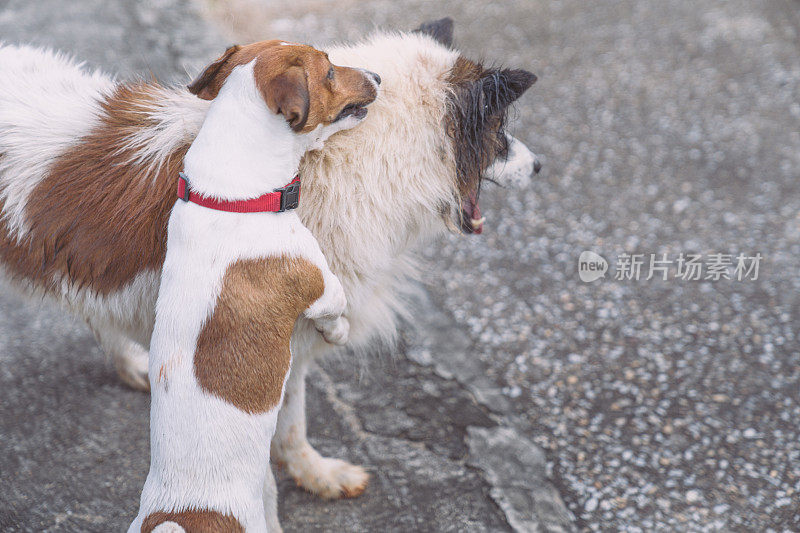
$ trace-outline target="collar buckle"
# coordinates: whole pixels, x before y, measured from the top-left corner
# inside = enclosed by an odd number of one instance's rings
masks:
[[[189,180],[186,174],[182,172],[179,173],[178,192],[178,198],[184,202],[188,202],[190,197],[190,187]]]
[[[278,212],[283,212],[287,210],[295,209],[299,206],[300,184],[299,180],[296,180],[291,183],[281,188],[275,189],[274,192],[281,192],[280,203],[280,208]]]

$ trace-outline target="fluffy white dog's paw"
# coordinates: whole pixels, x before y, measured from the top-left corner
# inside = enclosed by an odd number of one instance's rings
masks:
[[[132,345],[130,349],[122,353],[116,354],[115,359],[115,366],[120,379],[132,389],[146,392],[150,390],[150,386],[148,376],[148,352],[139,346],[135,346],[131,343]]]
[[[313,475],[305,477],[301,480],[297,480],[303,487],[326,499],[345,498],[353,498],[362,494],[366,488],[369,480],[369,474],[361,467],[339,459],[331,458],[321,458],[318,464],[319,469]]]
[[[353,498],[361,495],[366,488],[370,477],[364,468],[339,459],[323,457],[307,443],[297,449],[287,450],[279,463],[286,468],[297,484],[308,491],[326,499]]]
[[[321,331],[326,342],[337,345],[344,345],[348,341],[350,325],[348,319],[342,316],[340,316],[329,326],[325,328]]]

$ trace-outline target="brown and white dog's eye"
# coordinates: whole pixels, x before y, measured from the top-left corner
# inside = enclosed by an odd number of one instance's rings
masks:
[[[331,81],[334,79],[335,70],[333,65],[331,65],[327,74],[326,78]]]

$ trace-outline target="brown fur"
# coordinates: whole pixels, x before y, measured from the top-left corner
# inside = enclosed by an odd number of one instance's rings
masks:
[[[142,524],[141,533],[150,533],[154,528],[163,523],[169,521],[177,523],[185,529],[187,533],[244,533],[245,530],[241,523],[232,516],[209,510],[188,510],[184,511],[168,513],[164,512],[158,512],[152,513],[145,518]]]
[[[72,148],[55,161],[49,174],[35,188],[29,198],[26,211],[31,230],[20,243],[11,237],[4,222],[0,221],[0,258],[13,276],[36,283],[47,289],[54,289],[55,279],[67,278],[73,284],[103,295],[119,290],[145,269],[159,269],[164,261],[166,228],[170,210],[174,202],[174,183],[189,143],[171,155],[154,175],[143,175],[145,170],[140,163],[126,162],[136,153],[124,149],[127,138],[141,129],[152,125],[145,113],[156,97],[152,85],[121,86],[102,105],[101,123]]]
[[[254,73],[256,82],[268,106],[273,112],[282,114],[296,132],[308,133],[321,124],[328,124],[334,121],[344,107],[351,104],[365,105],[373,101],[377,95],[375,88],[358,69],[331,65],[326,54],[310,46],[297,44],[283,45],[277,39],[228,48],[223,55],[212,63],[188,86],[190,91],[202,98],[210,100],[216,97],[225,81],[235,67],[248,64],[255,58]],[[333,79],[327,77],[332,67]]]
[[[483,69],[480,64],[468,59],[463,56],[459,56],[456,60],[451,69],[447,80],[450,85],[455,86],[476,81],[480,78],[483,72]]]
[[[295,322],[300,314],[323,294],[324,284],[320,270],[306,259],[282,256],[257,259],[239,260],[228,268],[223,280],[223,287],[212,315],[199,334],[194,361],[195,375],[202,389],[251,414],[266,412],[278,405],[291,358],[289,344]]]
[[[480,153],[478,158],[464,158],[458,151],[459,147],[464,145],[466,149],[473,150],[471,143],[463,139],[465,125],[458,115],[460,92],[481,79],[485,72],[483,67],[479,64],[460,55],[453,66],[447,79],[448,84],[453,88],[455,101],[451,104],[447,120],[447,127],[448,135],[454,139],[458,171],[458,186],[462,199],[478,188],[484,170],[497,154],[499,147],[495,147],[497,136],[488,136],[482,140],[494,149]],[[495,118],[495,123],[486,131],[495,132],[500,129],[501,124]]]

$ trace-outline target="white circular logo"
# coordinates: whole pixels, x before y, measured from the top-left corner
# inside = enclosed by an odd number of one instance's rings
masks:
[[[592,282],[600,278],[604,277],[608,269],[608,262],[601,256],[591,251],[585,251],[580,254],[578,262],[578,271],[580,279],[584,282]]]

